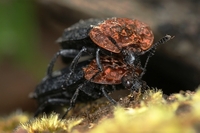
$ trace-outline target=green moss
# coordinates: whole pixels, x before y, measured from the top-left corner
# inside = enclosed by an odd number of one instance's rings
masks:
[[[27,123],[28,116],[26,115],[18,115],[17,119],[22,123],[15,131],[15,133],[28,132],[32,133],[37,132],[45,133],[54,132],[70,132],[81,133],[85,132],[94,133],[102,133],[102,131],[105,133],[112,132],[119,133],[124,132],[129,133],[138,132],[143,133],[150,132],[154,133],[158,132],[167,133],[193,133],[200,132],[200,88],[198,88],[196,92],[192,92],[188,91],[170,95],[170,96],[164,99],[163,94],[161,90],[148,90],[144,93],[135,93],[123,98],[119,102],[119,106],[114,107],[107,104],[94,112],[89,112],[98,104],[94,104],[87,105],[81,110],[85,110],[79,113],[79,118],[74,119],[73,117],[63,120],[59,119],[58,114],[52,113],[48,118],[45,114],[43,117],[31,120]],[[14,128],[14,126],[10,126],[15,118],[16,122],[16,115],[12,115],[6,119],[7,123],[5,125],[1,125],[1,130],[6,131],[8,129]],[[22,121],[22,118],[26,117],[26,121]],[[11,128],[4,128],[9,127]]]
[[[30,118],[28,114],[26,113],[22,113],[21,111],[17,111],[11,114],[10,115],[10,116],[5,117],[1,117],[0,120],[0,132],[6,133],[10,133],[12,131],[18,126],[19,126],[19,123],[23,123],[27,122]]]
[[[48,133],[54,132],[58,133],[65,132],[71,132],[72,128],[78,124],[83,120],[81,119],[70,119],[68,120],[64,119],[60,119],[58,114],[53,113],[48,117],[45,115],[42,116],[44,117],[34,119],[30,121],[27,123],[23,124],[19,127],[18,128],[15,132],[18,132],[25,131],[29,133],[41,132]]]

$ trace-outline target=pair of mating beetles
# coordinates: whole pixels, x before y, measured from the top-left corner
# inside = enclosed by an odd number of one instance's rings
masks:
[[[150,58],[154,53],[157,46],[171,40],[173,37],[168,34],[155,43],[153,43],[154,37],[152,30],[144,23],[136,19],[122,18],[110,18],[105,20],[99,19],[90,19],[83,21],[82,20],[66,29],[63,34],[58,40],[62,48],[59,52],[57,52],[51,61],[47,69],[47,75],[36,88],[32,95],[33,98],[37,99],[39,106],[35,114],[37,116],[44,111],[47,106],[52,105],[68,105],[69,107],[63,117],[64,118],[68,111],[75,106],[76,101],[85,102],[98,99],[104,96],[112,103],[116,105],[116,101],[107,94],[113,91],[120,89],[128,89],[132,91],[136,91],[142,88],[146,88],[146,84],[142,79],[142,77],[145,73],[147,64]],[[54,65],[57,59],[61,55],[65,63],[71,63],[70,66],[56,72],[53,72]],[[148,54],[144,66],[141,64],[140,56],[146,53]],[[91,55],[91,59],[79,62],[79,59],[87,54]]]

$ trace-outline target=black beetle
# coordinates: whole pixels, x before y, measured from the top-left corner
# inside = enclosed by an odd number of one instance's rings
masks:
[[[142,87],[146,88],[145,82],[141,80],[142,76],[144,75],[148,60],[154,53],[157,46],[166,42],[173,38],[169,34],[159,40],[156,44],[152,44],[154,38],[152,33],[148,26],[138,20],[134,20],[125,18],[113,18],[103,21],[98,20],[100,19],[90,19],[86,21],[81,21],[66,30],[62,37],[59,41],[63,47],[67,49],[63,49],[56,53],[54,57],[50,63],[47,70],[47,76],[43,80],[37,87],[32,97],[38,99],[39,107],[34,116],[36,116],[45,109],[46,106],[53,104],[69,104],[68,110],[65,114],[73,107],[76,101],[81,101],[86,102],[90,100],[94,100],[104,96],[112,103],[116,103],[107,93],[111,92],[118,89],[127,88],[134,91]],[[66,57],[73,58],[71,65],[60,71],[59,75],[52,74],[53,69],[55,62],[59,55],[65,56]],[[122,75],[119,74],[119,78],[117,80],[113,78],[113,81],[121,81],[117,83],[113,82],[102,83],[105,80],[100,80],[94,79],[103,73],[107,74],[106,76],[99,76],[101,77],[108,78],[109,73],[106,72],[108,67],[112,72],[117,73],[118,68],[122,69]],[[78,63],[79,58],[85,53],[83,52],[87,52],[92,55],[92,64],[87,61],[81,62],[83,63]],[[139,56],[147,52],[150,51],[145,63],[144,67],[142,67]],[[94,75],[88,79],[85,75],[89,75],[87,69],[82,69],[83,67],[87,68],[87,66],[95,66],[94,70],[89,68]],[[99,30],[100,28],[104,34],[100,42],[98,38],[101,33]],[[112,29],[113,27],[113,32],[106,33],[108,29]],[[104,54],[105,50],[105,55],[100,55],[100,49]],[[115,62],[124,62],[120,65],[115,63]],[[101,58],[103,58],[103,61],[107,60],[107,62],[101,62]],[[132,39],[124,43],[123,44],[124,40]],[[106,59],[109,54],[109,60]],[[117,39],[123,37],[124,39]],[[117,32],[117,35],[113,34]],[[128,72],[131,75],[127,75]],[[114,51],[111,50],[113,47]],[[95,24],[92,26],[90,25]],[[108,64],[111,63],[112,65]]]
[[[71,72],[69,73],[67,81],[73,73],[76,66],[81,56],[88,54],[92,55],[92,58],[96,58],[96,62],[98,67],[100,71],[104,71],[102,65],[100,61],[100,54],[109,55],[113,57],[115,56],[123,59],[128,65],[132,65],[134,67],[142,67],[139,55],[140,56],[149,51],[153,51],[155,50],[157,46],[166,42],[173,38],[169,35],[167,35],[159,40],[159,41],[153,44],[154,36],[149,26],[142,22],[136,19],[123,18],[119,18],[113,17],[114,18],[109,18],[105,20],[101,19],[89,19],[84,21],[82,20],[68,28],[64,32],[62,37],[57,40],[61,45],[63,49],[56,53],[49,65],[49,70],[46,75],[51,76],[52,70],[56,60],[60,55],[69,60],[71,63],[69,68]],[[143,74],[144,74],[148,60],[148,58],[153,54],[150,52],[143,68]]]
[[[77,89],[85,80],[84,76],[83,67],[87,66],[89,62],[90,61],[83,61],[85,62],[78,63],[78,67],[76,67],[75,72],[77,74],[72,75],[68,81],[65,80],[70,72],[69,67],[67,67],[59,71],[55,71],[51,77],[46,76],[39,85],[38,85],[33,93],[31,93],[30,97],[37,100],[39,106],[34,116],[38,116],[41,112],[45,111],[46,107],[54,105],[70,105],[70,101],[75,93]],[[82,90],[77,98],[77,101],[87,102],[88,101],[94,100],[99,98],[103,95],[99,89],[99,84],[89,83],[82,88]]]
[[[113,91],[125,88],[132,91],[136,91],[140,88],[144,88],[148,87],[145,82],[141,80],[144,73],[144,69],[142,67],[129,65],[124,62],[123,58],[107,56],[101,56],[100,60],[102,61],[103,72],[98,69],[98,65],[95,59],[91,61],[85,61],[78,63],[77,67],[73,70],[75,74],[71,74],[71,70],[69,66],[59,71],[52,73],[53,66],[51,62],[46,73],[50,72],[52,74],[46,76],[42,81],[36,88],[34,93],[32,93],[32,98],[37,99],[39,106],[38,110],[36,111],[35,116],[36,116],[41,112],[49,105],[69,105],[68,109],[63,117],[65,116],[70,109],[74,106],[76,101],[86,102],[91,100],[95,100],[100,98],[104,96],[111,102],[115,104],[116,102],[107,94]],[[151,52],[151,53],[148,57],[146,63],[150,57],[155,53],[155,47]],[[164,42],[168,37],[161,39],[158,43]],[[144,66],[146,67],[147,62]],[[69,77],[70,74],[70,78]]]
[[[37,99],[39,106],[38,110],[36,111],[35,116],[38,116],[39,113],[43,112],[48,105],[69,105],[68,109],[63,117],[64,118],[68,111],[75,105],[76,101],[82,102],[86,102],[95,100],[105,96],[111,103],[116,104],[116,101],[107,94],[111,92],[120,89],[129,89],[132,91],[138,91],[140,88],[144,90],[147,86],[145,82],[141,80],[141,74],[143,70],[140,68],[133,68],[132,66],[128,66],[124,63],[122,59],[116,59],[112,58],[111,60],[109,56],[105,56],[101,57],[102,65],[105,71],[99,71],[95,59],[91,61],[85,61],[78,63],[78,64],[75,70],[75,74],[71,75],[70,79],[66,81],[67,78],[70,73],[69,67],[67,67],[62,70],[55,73],[50,77],[45,77],[42,81],[36,88],[35,92],[31,94],[33,98]]]
[[[72,66],[75,66],[81,56],[87,53],[91,54],[96,57],[97,63],[100,70],[102,71],[102,67],[99,60],[100,54],[99,52],[106,54],[112,54],[112,56],[117,55],[123,56],[123,57],[127,64],[132,65],[137,65],[137,59],[136,61],[137,56],[142,55],[158,45],[158,43],[153,44],[154,36],[152,31],[149,26],[142,22],[136,19],[122,18],[112,17],[114,18],[102,19],[92,19],[82,20],[66,29],[61,37],[56,41],[61,44],[62,50],[56,54],[64,56],[65,62],[72,62]],[[168,40],[167,41],[171,39],[168,34]]]
[[[100,60],[100,51],[102,53],[120,56],[122,55],[127,64],[135,66],[138,65],[138,60],[137,56],[141,55],[145,53],[154,46],[153,43],[154,36],[149,26],[142,22],[136,19],[123,18],[119,18],[113,17],[114,18],[109,18],[105,20],[99,19],[90,19],[83,21],[78,22],[65,30],[62,37],[58,41],[65,50],[62,50],[57,53],[57,56],[61,55],[69,59],[74,57],[73,62],[72,60],[71,67],[72,73],[80,57],[86,53],[90,54],[95,55],[98,67],[103,72],[102,67]]]
[[[73,59],[79,52],[83,47],[84,46],[88,48],[90,52],[94,53],[97,46],[97,45],[94,44],[88,35],[89,31],[91,30],[93,25],[97,25],[97,24],[102,22],[105,19],[93,18],[89,18],[91,19],[84,20],[80,20],[80,21],[76,23],[64,30],[63,34],[62,35],[56,42],[60,44],[62,49],[64,49],[67,51],[63,58],[62,58],[65,63],[71,63],[71,62]],[[89,54],[84,53],[83,52],[83,56]]]
[[[66,41],[62,40],[63,46],[65,46],[65,48],[70,48],[68,49],[63,49],[56,53],[53,58],[49,64],[47,74],[49,76],[51,76],[54,65],[58,57],[58,56],[62,55],[67,57],[74,58],[71,63],[70,67],[69,68],[71,72],[69,74],[67,79],[69,79],[71,75],[72,75],[80,57],[81,57],[84,52],[88,52],[88,53],[93,55],[92,59],[93,57],[94,59],[94,53],[96,53],[96,62],[98,67],[100,71],[103,71],[103,68],[100,61],[100,56],[99,54],[100,48],[96,48],[95,50],[96,45],[93,44],[91,47],[92,42],[86,41],[87,43],[85,44],[88,44],[84,46],[80,49],[74,44],[79,42],[76,42],[76,40],[70,41],[66,40],[70,38],[71,37],[65,37]],[[130,65],[134,67],[138,67],[142,68],[140,57],[136,54],[145,54],[143,53],[149,51],[149,54],[146,60],[145,64],[143,68],[143,75],[144,73],[149,59],[154,53],[158,45],[162,44],[172,39],[173,37],[169,35],[166,35],[157,42],[153,44],[150,44],[153,46],[151,47],[145,51],[140,51],[139,49],[141,48],[135,47],[137,50],[138,51],[134,51],[132,45],[128,50],[127,52],[127,48],[124,52],[124,50],[120,51],[126,56],[124,57],[119,54],[113,53],[109,56],[114,57],[123,58],[123,59],[127,65]],[[76,31],[80,28],[78,26],[75,31],[72,30],[75,28],[70,28],[66,30],[68,34],[69,31],[73,32],[68,36],[71,36],[75,34],[75,32]],[[84,30],[85,32],[83,33],[88,33],[89,28],[88,30]],[[79,22],[85,24],[87,21]],[[90,39],[87,35],[87,40],[91,40]],[[73,47],[70,46],[74,46],[74,49],[69,49]],[[94,19],[90,19],[91,22]],[[84,42],[84,39],[82,39],[82,42]],[[97,22],[97,20],[95,19],[96,21],[94,22]],[[75,27],[77,26],[73,26],[71,27]],[[78,46],[81,44],[77,44]],[[79,24],[74,24],[76,25],[80,24],[78,23]],[[70,45],[69,46],[69,47],[66,46]],[[117,48],[117,43],[116,46]],[[101,50],[104,51],[106,50]],[[131,52],[129,51],[132,50]]]

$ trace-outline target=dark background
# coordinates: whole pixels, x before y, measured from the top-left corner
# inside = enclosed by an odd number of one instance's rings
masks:
[[[159,47],[154,57],[150,59],[144,79],[146,80],[149,86],[156,87],[163,90],[166,94],[177,92],[181,90],[195,90],[200,82],[200,2],[197,0],[184,0],[180,1],[168,0],[169,1],[161,0],[108,0],[94,1],[90,0],[86,1],[80,0],[55,0],[1,0],[0,3],[0,114],[7,114],[16,110],[17,109],[21,109],[25,111],[34,111],[37,106],[36,105],[35,101],[28,98],[28,94],[33,91],[35,87],[45,75],[47,66],[54,53],[58,51],[60,47],[55,42],[58,37],[60,37],[64,29],[79,20],[93,17],[100,18],[115,17],[125,17],[138,19],[148,24],[152,29],[155,35],[155,41],[157,41],[163,36],[167,34],[173,35],[176,37],[169,42]],[[64,66],[59,59],[56,65],[56,69],[62,68]]]

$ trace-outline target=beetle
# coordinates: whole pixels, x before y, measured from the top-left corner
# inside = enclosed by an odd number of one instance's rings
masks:
[[[124,53],[130,51],[138,54],[142,54],[148,49],[152,46],[152,44],[154,37],[152,31],[149,26],[142,22],[136,19],[123,18],[119,18],[113,17],[114,18],[109,18],[105,20],[101,19],[89,19],[84,21],[82,20],[77,23],[66,29],[65,30],[62,36],[56,41],[61,44],[62,49],[67,49],[67,52],[63,54],[65,56],[72,57],[72,58],[79,53],[83,46],[87,48],[87,50],[85,50],[95,54],[98,48],[101,48],[101,50],[105,50],[109,51],[113,53],[122,53],[122,49]]]
[[[139,75],[144,71],[140,68],[135,68],[126,64],[122,59],[116,58],[112,58],[109,56],[105,56],[100,58],[102,62],[103,71],[99,71],[95,58],[91,61],[84,61],[78,64],[75,70],[75,74],[71,75],[70,80],[65,81],[70,71],[68,66],[59,72],[61,74],[55,74],[50,77],[45,77],[42,81],[36,88],[35,92],[32,94],[32,98],[37,99],[39,106],[35,114],[35,117],[39,115],[48,105],[70,105],[63,117],[64,118],[69,110],[74,107],[77,101],[82,102],[86,102],[98,99],[104,96],[112,103],[116,105],[116,101],[111,97],[107,94],[113,91],[121,89],[129,89],[132,91],[136,91],[141,88],[146,88],[146,83],[140,79],[143,78]]]
[[[50,104],[69,104],[69,107],[63,118],[67,113],[75,104],[76,100],[86,102],[92,99],[93,100],[105,96],[108,100],[114,104],[117,103],[107,94],[123,86],[132,91],[138,90],[136,89],[146,86],[144,81],[142,81],[142,77],[145,73],[146,67],[150,57],[153,55],[157,46],[170,40],[174,37],[167,35],[152,45],[153,35],[149,27],[145,24],[139,21],[125,18],[113,18],[102,21],[100,24],[96,19],[94,23],[99,23],[95,26],[88,26],[91,28],[88,28],[87,22],[83,22],[87,25],[84,31],[83,26],[76,28],[76,24],[71,29],[68,29],[70,34],[68,39],[66,39],[67,44],[74,44],[69,47],[73,49],[63,49],[56,53],[50,63],[47,69],[47,76],[43,80],[36,88],[35,92],[33,93],[32,97],[38,100],[39,107],[35,115],[36,116],[47,107],[46,106]],[[62,74],[54,76],[53,72],[53,68],[56,60],[60,55],[73,58],[71,65],[60,72]],[[87,52],[93,56],[92,60],[89,64],[87,60],[81,63],[85,64],[83,65],[77,62],[84,52]],[[144,67],[142,67],[139,56],[149,51],[149,54],[146,60]],[[76,36],[80,36],[81,34],[83,37],[80,42],[86,42],[83,47],[79,49],[79,45],[75,45],[78,41]],[[114,49],[119,49],[117,50],[112,51],[111,44]],[[107,32],[112,28],[114,32]],[[97,37],[102,36],[101,41]],[[68,41],[71,36],[73,40]],[[107,43],[110,48],[107,49]],[[84,69],[80,68],[84,67]]]
[[[136,56],[144,54],[147,50],[151,48],[153,45],[154,36],[152,31],[149,26],[142,22],[136,19],[123,18],[119,18],[113,17],[102,21],[101,19],[90,19],[83,21],[78,22],[65,30],[62,37],[57,40],[61,45],[64,50],[59,51],[57,54],[58,56],[61,55],[65,57],[75,57],[72,62],[72,66],[75,66],[81,56],[85,53],[89,53],[95,56],[96,54],[96,58],[99,68],[102,72],[102,67],[99,58],[100,51],[103,51],[100,53],[113,54],[119,54],[124,57],[127,63],[133,65],[135,60]]]
[[[113,17],[114,18],[109,18],[105,20],[99,19],[89,19],[84,21],[82,20],[68,28],[64,32],[62,37],[57,40],[61,45],[63,49],[56,53],[49,66],[51,68],[48,70],[52,70],[52,69],[57,58],[61,55],[66,58],[71,62],[70,67],[71,72],[68,77],[68,79],[72,75],[80,57],[86,53],[88,53],[94,57],[95,57],[98,65],[99,70],[102,71],[103,68],[100,61],[100,53],[103,54],[115,56],[122,56],[126,63],[130,65],[136,66],[141,64],[138,56],[142,55],[147,52],[156,47],[160,44],[164,43],[172,38],[171,36],[167,35],[157,42],[153,44],[154,36],[152,31],[149,26],[142,22],[136,19],[123,18],[119,18]],[[50,77],[52,72],[53,71],[49,71],[47,73]]]
[[[153,45],[154,36],[152,31],[148,25],[136,19],[124,18],[120,18],[112,17],[114,18],[109,18],[105,20],[101,19],[94,19],[82,20],[68,28],[64,30],[63,35],[56,41],[61,44],[61,48],[65,50],[57,54],[65,56],[71,63],[71,59],[79,55],[77,58],[79,59],[82,54],[86,54],[83,52],[87,52],[93,55],[96,55],[97,62],[101,69],[100,62],[98,62],[99,56],[99,52],[105,53],[120,54],[125,57],[127,64],[132,64],[138,55],[142,55],[147,52],[154,47],[156,43]]]
[[[67,67],[62,70],[55,73],[55,72],[49,76],[48,74],[36,88],[34,92],[31,97],[37,99],[39,106],[38,110],[36,111],[35,116],[42,112],[48,105],[52,105],[56,104],[61,105],[69,105],[69,108],[63,116],[63,119],[67,113],[75,104],[76,100],[79,101],[85,102],[98,99],[104,96],[111,102],[114,104],[116,103],[107,93],[120,89],[124,88],[129,89],[132,91],[136,91],[140,88],[144,88],[148,87],[142,79],[143,74],[144,76],[145,70],[140,65],[136,66],[130,65],[125,62],[122,58],[114,56],[115,57],[109,56],[101,56],[100,58],[103,67],[103,71],[99,71],[96,59],[92,59],[92,61],[87,60],[87,61],[80,62],[74,70],[75,74],[72,74],[70,78],[68,78],[71,73],[70,67]],[[154,47],[150,53],[147,59],[145,66],[145,68],[150,57],[154,54],[156,47]],[[160,44],[171,38],[171,36],[167,36],[161,39],[157,44]],[[47,73],[52,71],[52,67],[48,67]]]
[[[121,56],[121,54],[112,54],[109,56],[115,57],[113,56],[121,58],[125,61],[126,64],[131,65],[134,67],[142,67],[141,64],[140,57],[137,55],[138,51],[137,52],[135,51],[133,49],[136,49],[133,47],[129,47],[127,46],[129,50],[122,50],[123,55],[125,55],[125,57]],[[149,58],[153,55],[158,45],[160,45],[174,38],[174,36],[166,35],[157,42],[153,44],[151,48],[147,49],[146,48],[146,52],[149,52],[149,54],[146,60],[145,64],[143,68],[144,70],[142,75],[144,74]],[[64,56],[68,55],[70,50],[73,50],[71,49],[62,49],[54,55],[54,56],[49,64],[47,74],[49,76],[51,76],[53,69],[55,63],[59,55],[64,55]],[[88,50],[89,49],[95,50],[95,49],[83,47],[74,58],[70,65],[69,69],[71,70],[71,71],[68,76],[68,80],[73,73],[74,73],[74,70],[77,64],[80,57],[81,57],[82,53]],[[103,68],[100,62],[99,48],[97,48],[96,53],[96,60],[97,66],[101,72],[102,70],[103,72]],[[145,51],[141,52],[139,49],[141,55]],[[130,50],[132,49],[133,50],[133,51]],[[132,46],[131,44],[130,46]],[[135,44],[134,46],[136,46]],[[138,49],[140,48],[137,48]]]
[[[112,53],[119,54],[119,53],[124,55],[126,59],[129,64],[134,62],[135,58],[135,53],[143,50],[139,50],[135,50],[141,46],[139,45],[152,45],[153,38],[153,34],[149,27],[145,24],[136,19],[134,20],[126,18],[116,18],[114,17],[101,21],[101,19],[89,19],[85,21],[81,21],[73,25],[65,30],[63,35],[58,41],[65,50],[62,50],[57,53],[57,56],[61,55],[67,57],[75,57],[71,64],[72,72],[82,54],[86,52],[96,56],[97,63],[100,70],[102,71],[102,67],[99,58],[99,52],[102,51],[108,54]],[[82,45],[79,44],[82,42]],[[145,47],[142,46],[142,49]],[[150,39],[150,41],[146,41]],[[146,44],[150,43],[152,44]]]
[[[103,69],[103,71],[99,71],[96,60],[94,59],[85,67],[83,68],[84,74],[85,79],[89,81],[94,83],[101,84],[110,85],[123,84],[125,88],[133,88],[133,83],[129,82],[133,80],[135,80],[134,81],[142,78],[141,75],[142,71],[143,73],[143,68],[139,67],[134,67],[125,63],[122,58],[116,58],[108,56],[104,56],[99,58],[102,63]],[[135,90],[134,88],[133,90]]]
[[[93,25],[97,25],[97,24],[102,22],[105,19],[95,18],[89,18],[91,19],[84,20],[80,20],[80,21],[76,23],[64,30],[64,31],[61,37],[58,38],[56,42],[60,44],[62,49],[65,49],[66,51],[64,54],[60,53],[66,57],[62,58],[65,63],[70,63],[72,60],[79,52],[82,48],[83,46],[88,47],[86,48],[90,50],[89,51],[93,53],[96,48],[97,44],[96,46],[93,41],[92,41],[88,35],[89,31],[92,29]],[[81,54],[85,55],[88,53],[83,53]]]
[[[74,93],[76,88],[78,88],[78,85],[84,82],[83,75],[82,67],[88,65],[89,61],[85,61],[79,63],[75,70],[76,75],[72,75],[69,80],[66,81],[66,79],[70,71],[68,66],[60,70],[56,71],[54,71],[51,77],[47,76],[43,78],[41,82],[37,85],[35,90],[30,95],[29,94],[30,98],[36,99],[39,106],[34,116],[38,116],[41,112],[45,112],[47,106],[56,105],[69,104],[70,99],[73,94]]]

